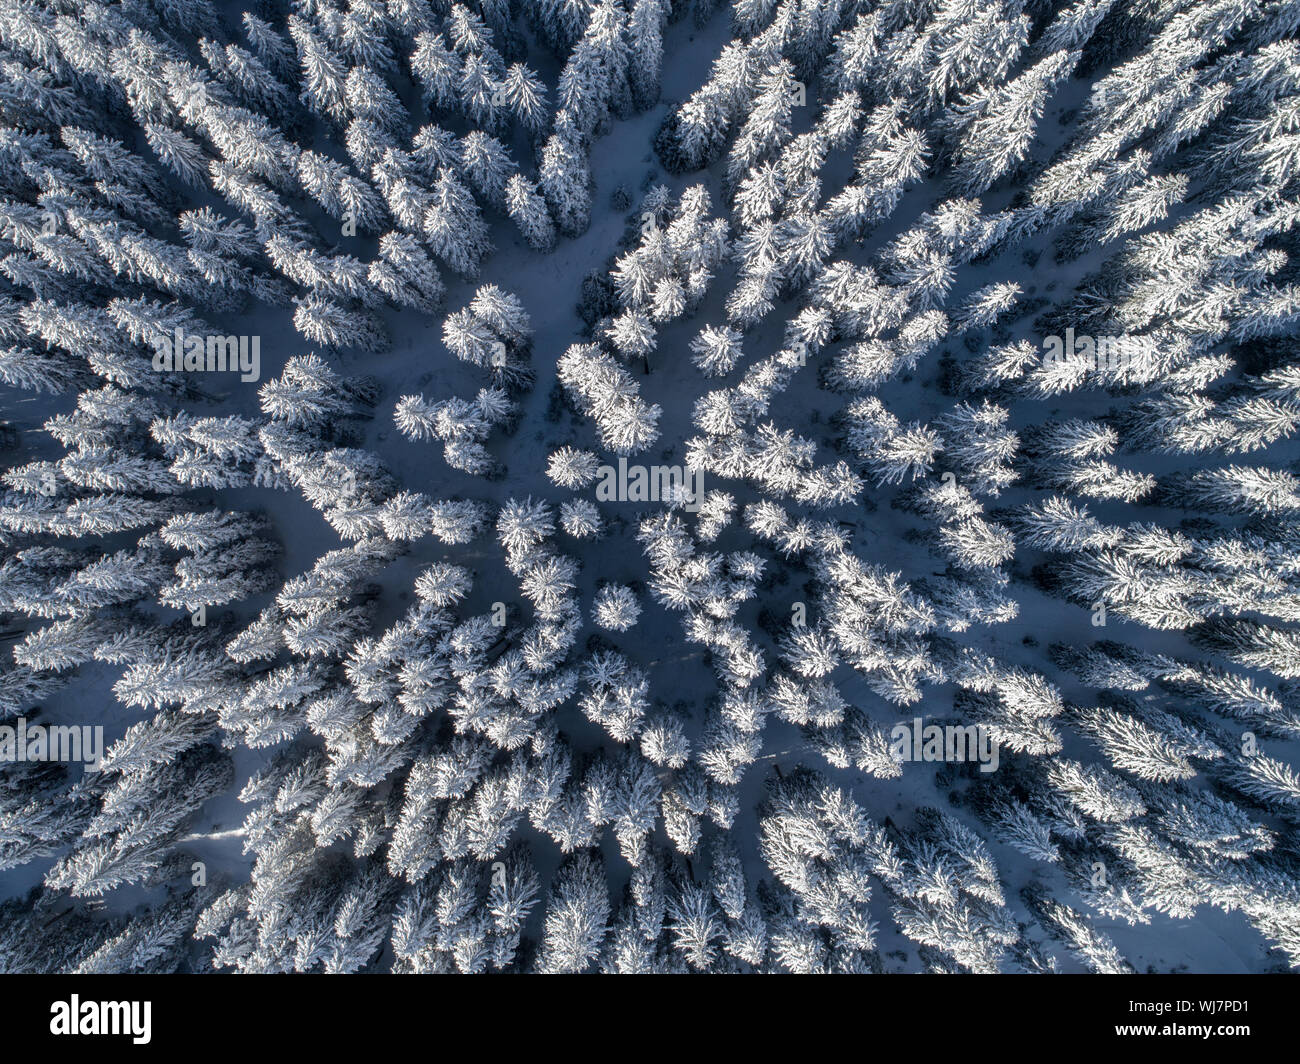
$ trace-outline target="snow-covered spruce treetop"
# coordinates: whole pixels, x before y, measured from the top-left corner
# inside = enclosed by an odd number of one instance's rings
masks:
[[[1300,251],[1300,7],[1287,0],[735,0],[269,0],[246,12],[204,0],[0,0],[0,791],[0,972],[840,972],[1271,971],[1300,965],[1300,606],[1300,295],[1292,262]]]

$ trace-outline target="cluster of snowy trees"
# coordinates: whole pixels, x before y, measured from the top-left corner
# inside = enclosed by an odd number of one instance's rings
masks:
[[[531,386],[534,378],[527,361],[532,329],[530,320],[519,299],[491,284],[480,287],[468,306],[446,317],[443,329],[444,346],[460,360],[491,370],[492,385],[480,390],[472,402],[455,397],[431,403],[416,395],[402,396],[397,402],[394,417],[401,434],[416,440],[435,438],[444,442],[444,458],[449,466],[472,475],[491,476],[501,471],[484,444],[495,427],[511,428],[518,416],[518,405],[510,396]]]
[[[557,377],[575,407],[585,415],[592,417],[598,428],[601,445],[616,454],[627,455],[646,450],[660,437],[657,427],[662,411],[658,404],[647,404],[640,396],[640,388],[635,378],[613,357],[596,344],[572,344],[557,361]]]
[[[674,208],[666,186],[660,185],[650,190],[640,205],[640,243],[616,260],[609,276],[620,312],[596,323],[595,332],[608,340],[624,360],[641,360],[647,373],[651,367],[650,356],[657,348],[656,327],[696,312],[719,265],[729,253],[728,224],[723,218],[709,218],[710,196],[701,184],[685,190]]]
[[[1232,460],[1273,446],[1294,433],[1300,408],[1282,347],[1250,358],[1264,370],[1237,372],[1233,345],[1285,337],[1296,325],[1294,294],[1279,274],[1295,213],[1281,171],[1247,174],[1240,144],[1258,144],[1264,106],[1293,93],[1294,23],[1280,8],[1195,7],[1152,29],[1142,49],[1116,37],[1104,4],[1022,12],[1020,5],[884,5],[826,34],[792,4],[736,11],[743,38],[720,56],[709,81],[665,123],[657,143],[665,165],[686,171],[726,157],[738,270],[725,324],[705,326],[693,347],[702,374],[723,377],[739,363],[742,338],[782,299],[804,290],[806,306],[785,322],[785,351],[697,402],[691,462],[770,497],[745,509],[751,532],[816,574],[818,621],[800,616],[776,645],[793,672],[822,682],[839,664],[853,664],[886,700],[914,702],[922,680],[956,682],[957,706],[1015,752],[1049,758],[1061,749],[1061,726],[1093,738],[1109,762],[1163,796],[1163,810],[1209,756],[1212,793],[1192,791],[1227,816],[1293,822],[1295,770],[1232,736],[1193,740],[1231,717],[1284,741],[1294,737],[1291,685],[1273,693],[1230,665],[1293,677],[1290,470]],[[1019,612],[1007,567],[1018,550],[1068,556],[1034,571],[1041,586],[1086,608],[1094,626],[1122,619],[1152,628],[1183,629],[1209,658],[1149,665],[1132,690],[1157,680],[1175,696],[1164,710],[1127,703],[1070,713],[1045,679],[972,656],[938,635],[1013,620]],[[1114,866],[1133,868],[1132,905],[1191,917],[1197,897],[1232,910],[1238,897],[1255,926],[1294,959],[1295,868],[1253,860],[1263,844],[1241,851],[1251,870],[1214,866],[1218,890],[1186,885],[1182,908],[1167,902],[1158,884],[1168,862],[1201,856],[1161,818],[1138,838],[1070,837],[1072,845],[1110,846]],[[1101,247],[1101,266],[1037,323],[1038,337],[1065,332],[1123,337],[1119,359],[1054,361],[1006,327],[1032,311],[1017,280],[962,286],[960,270],[1048,237],[1062,260]],[[859,476],[898,488],[893,504],[935,525],[915,535],[948,562],[948,572],[880,590],[834,526],[789,513],[783,500],[834,506],[861,495]],[[880,725],[840,700],[790,691],[799,680],[777,671],[766,691],[770,707],[800,724],[833,765],[898,776]],[[852,398],[836,417],[849,463],[819,489],[812,442],[762,420],[800,367],[825,350],[820,383]],[[1055,89],[1084,68],[1084,47],[1100,27],[1087,67],[1127,54],[1097,85],[1072,140],[1037,173],[1030,159],[1036,128]],[[904,422],[881,392],[951,336],[974,357],[950,360],[943,385],[962,399],[933,420]],[[946,172],[954,198],[938,203],[864,265],[831,259],[836,248],[870,234],[929,167]],[[1095,416],[1017,424],[1014,402],[1100,390]],[[827,58],[835,75],[820,81],[824,104],[809,133],[795,134],[802,73]],[[1107,460],[1121,454],[1228,455],[1228,465],[1150,472]],[[1099,970],[1122,969],[1060,904],[1042,911]],[[854,139],[854,177],[841,193],[821,193],[819,170]],[[1001,808],[1041,854],[1056,848],[1020,801]],[[1114,525],[1091,516],[1089,505],[1152,505],[1165,511]],[[994,214],[972,199],[1015,177],[1028,193]],[[1209,183],[1201,205],[1155,232],[1188,199],[1189,177]],[[1122,787],[1078,765],[1079,783],[1048,777],[1048,787]],[[1224,516],[1172,529],[1168,509]],[[1230,83],[1229,70],[1256,74],[1250,87]],[[1175,72],[1151,76],[1164,48]],[[950,290],[969,292],[947,308]]]
[[[0,722],[54,723],[110,691],[123,717],[96,770],[0,758],[0,873],[28,866],[42,885],[27,898],[0,900],[0,971],[331,971],[880,972],[899,933],[918,947],[908,968],[958,972],[1138,969],[1095,924],[1232,913],[1287,965],[1300,965],[1300,862],[1285,837],[1300,823],[1300,485],[1294,466],[1300,383],[1294,355],[1300,18],[1288,0],[1155,0],[1136,14],[1106,0],[738,0],[724,12],[697,0],[696,26],[734,35],[665,112],[653,144],[669,183],[648,178],[621,248],[576,291],[587,333],[541,353],[504,246],[526,244],[525,269],[592,224],[599,138],[658,104],[666,41],[689,6],[664,0],[303,0],[238,15],[204,1],[46,6],[0,1],[0,388],[37,404],[0,476]],[[265,379],[158,370],[158,347],[281,316],[308,342],[291,356],[265,348]],[[416,394],[385,352],[395,315],[443,316],[431,380],[449,355],[482,376],[474,397]],[[901,714],[949,712],[999,746],[997,770],[900,761],[890,735]],[[620,507],[594,490],[613,464],[633,455],[707,476],[707,490]],[[383,393],[394,396],[395,446],[440,440],[447,468],[406,486],[361,431]],[[287,572],[292,533],[259,509],[270,491],[281,514],[305,500],[337,541]],[[874,817],[852,785],[861,777],[933,787],[933,804]],[[197,860],[196,842],[241,844],[252,873],[236,881]],[[236,795],[246,811],[238,828],[205,837],[213,799]],[[555,359],[552,411],[512,439]],[[340,372],[340,349],[366,352],[368,376]],[[741,806],[755,766],[765,787],[754,818]],[[410,594],[394,601],[393,573],[415,573]],[[1062,337],[1089,357],[1045,357]]]
[[[293,5],[270,22],[247,12],[230,27],[208,3],[138,9],[97,2],[82,13],[32,9],[15,1],[4,8],[7,79],[16,89],[3,100],[9,185],[0,207],[6,279],[40,298],[68,297],[79,287],[153,290],[211,309],[237,310],[251,299],[294,308],[294,325],[313,344],[380,350],[388,340],[378,309],[385,304],[431,311],[446,290],[438,266],[471,278],[494,246],[488,230],[494,215],[511,219],[530,245],[544,251],[554,246],[556,227],[571,236],[584,231],[591,206],[587,154],[602,125],[655,102],[667,7],[655,2],[528,5],[531,19],[566,66],[553,93],[526,60],[527,47],[508,6],[426,2]],[[207,206],[189,210],[167,177],[225,199],[234,218]],[[95,116],[109,103],[124,114],[105,135]],[[2,379],[13,384],[43,374],[33,369],[6,368]],[[534,153],[534,177],[520,167],[515,142]],[[356,237],[377,238],[377,255],[361,258]],[[411,75],[419,89],[414,105],[404,104],[402,86]],[[336,151],[320,151],[313,134],[326,130]],[[152,160],[130,150],[136,135],[145,137]]]

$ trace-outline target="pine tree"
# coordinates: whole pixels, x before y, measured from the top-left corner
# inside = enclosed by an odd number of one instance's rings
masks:
[[[512,174],[506,182],[504,193],[506,209],[531,247],[538,251],[547,252],[553,249],[555,242],[555,228],[545,201],[534,182],[519,174]]]
[[[433,189],[433,199],[423,219],[424,233],[434,251],[452,269],[466,277],[476,277],[481,259],[492,250],[486,225],[470,192],[447,168],[439,170]]]
[[[564,236],[575,237],[585,232],[589,224],[591,206],[590,169],[586,153],[571,134],[563,134],[558,130],[547,139],[542,151],[538,182],[557,227]]]
[[[601,588],[596,594],[592,609],[593,621],[601,627],[615,631],[624,631],[634,626],[639,618],[641,608],[633,590],[625,585],[609,584]]]
[[[628,77],[634,104],[638,110],[646,110],[658,102],[662,56],[661,17],[662,8],[658,0],[638,0],[632,5],[627,30],[629,60]]]
[[[609,908],[602,861],[586,851],[574,854],[557,869],[548,895],[544,935],[537,963],[539,971],[545,973],[582,972],[596,958],[607,931]]]

